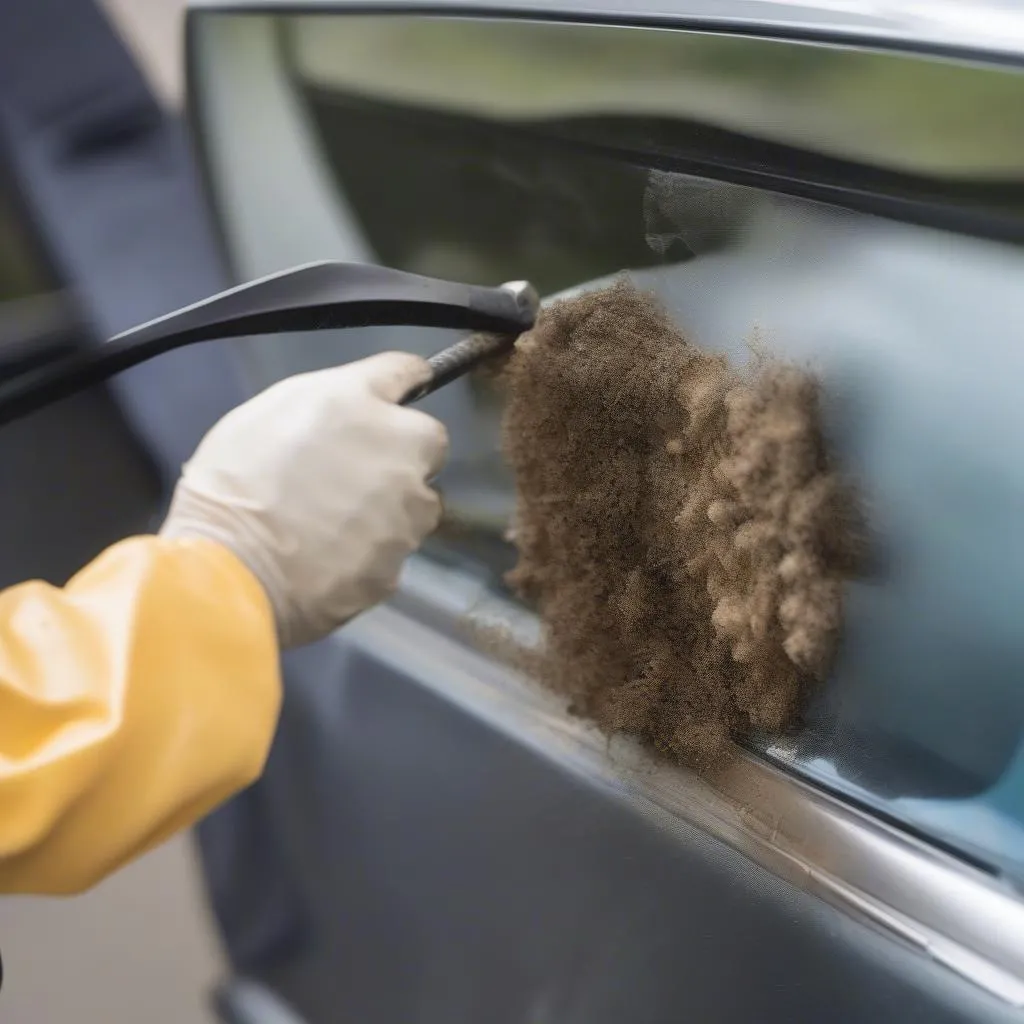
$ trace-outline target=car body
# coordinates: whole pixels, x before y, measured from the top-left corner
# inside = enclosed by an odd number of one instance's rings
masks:
[[[625,268],[656,291],[692,337],[741,361],[753,330],[774,351],[814,363],[827,385],[829,433],[865,485],[889,572],[851,591],[847,644],[835,675],[796,744],[738,751],[730,771],[714,785],[598,735],[490,654],[465,625],[482,621],[535,631],[535,620],[500,584],[515,555],[502,536],[515,502],[498,450],[499,409],[463,381],[427,406],[450,426],[454,459],[441,484],[453,524],[409,566],[399,596],[308,656],[307,677],[292,683],[258,813],[290,880],[267,905],[290,906],[294,942],[242,966],[310,1021],[733,1021],[1012,1020],[1024,1013],[1023,698],[1017,624],[1024,580],[1016,531],[1024,483],[1014,457],[991,459],[1020,436],[1022,125],[1024,19],[1014,6],[738,2],[408,3],[195,3],[190,18],[191,114],[225,251],[240,280],[316,258],[367,260],[486,283],[528,277],[549,294],[595,283]],[[247,343],[240,354],[256,387],[289,372],[398,346],[430,352],[437,335],[376,331]]]

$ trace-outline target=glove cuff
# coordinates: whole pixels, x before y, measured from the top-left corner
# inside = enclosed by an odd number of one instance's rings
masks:
[[[272,607],[281,651],[295,645],[291,625],[298,617],[290,599],[291,590],[271,553],[274,549],[273,538],[265,537],[257,522],[227,506],[196,491],[183,478],[177,484],[167,516],[159,531],[159,536],[169,539],[196,538],[215,542],[230,551],[248,568],[263,588]]]

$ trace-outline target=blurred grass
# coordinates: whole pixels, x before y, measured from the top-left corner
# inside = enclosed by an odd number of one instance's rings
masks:
[[[538,117],[587,112],[647,113],[699,120],[769,139],[892,168],[957,177],[1020,177],[1024,171],[1024,76],[1014,71],[844,48],[648,29],[419,18],[291,16],[282,20],[302,74],[320,84],[392,100],[500,117]]]

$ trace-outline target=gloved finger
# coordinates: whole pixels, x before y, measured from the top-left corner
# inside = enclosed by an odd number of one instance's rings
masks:
[[[417,515],[416,524],[417,530],[423,538],[435,532],[440,524],[443,516],[443,506],[441,498],[437,491],[425,485],[418,490],[416,495]]]
[[[348,365],[345,369],[358,374],[373,395],[387,402],[398,403],[409,391],[429,381],[432,371],[426,360],[412,353],[385,352]]]
[[[424,466],[424,479],[429,480],[438,474],[446,463],[450,446],[447,428],[439,420],[417,410],[401,409],[405,445],[419,466]]]
[[[398,560],[393,564],[396,577],[405,559],[418,550],[426,539],[437,530],[442,518],[443,508],[440,496],[436,491],[423,482],[417,481],[406,488],[403,506],[406,529],[404,536],[406,543],[395,545],[392,554]]]

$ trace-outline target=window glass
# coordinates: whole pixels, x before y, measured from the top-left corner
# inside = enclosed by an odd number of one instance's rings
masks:
[[[609,116],[701,122],[831,155],[858,159],[888,168],[933,173],[948,179],[1016,177],[1024,163],[1024,119],[1017,76],[997,70],[855,50],[726,36],[554,24],[457,20],[310,17],[288,22],[289,42],[307,84],[413,108],[481,116],[508,123],[549,118]]]
[[[1016,454],[1024,434],[1019,382],[1024,376],[1024,252],[1019,246],[1024,176],[1022,79],[1013,73],[908,57],[660,31],[400,18],[305,18],[282,20],[283,39],[299,96],[336,187],[381,263],[423,273],[490,284],[527,277],[548,295],[629,269],[659,293],[693,340],[743,361],[753,336],[782,355],[812,362],[825,380],[829,429],[844,460],[860,478],[893,573],[850,589],[847,649],[795,748],[763,752],[1024,883],[1024,646],[1019,641],[1024,592],[1024,470]],[[503,537],[512,505],[511,482],[498,454],[499,399],[484,379],[446,389],[431,408],[448,421],[457,448],[442,482],[449,513],[434,550],[456,554],[499,576],[515,557]]]

